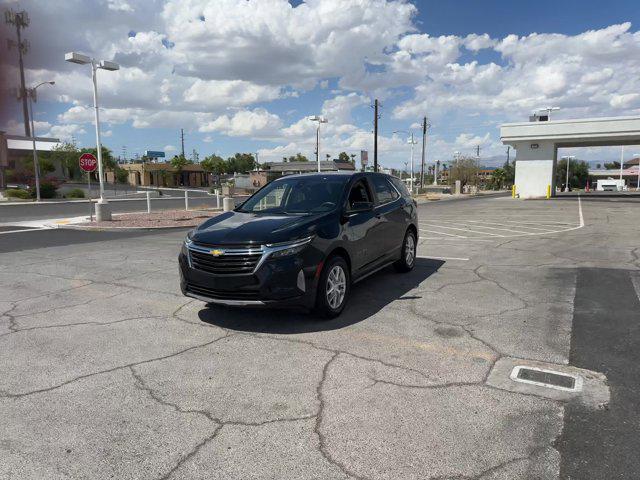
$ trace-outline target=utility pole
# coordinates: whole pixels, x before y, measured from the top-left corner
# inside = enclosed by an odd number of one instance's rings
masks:
[[[479,161],[480,158],[480,147],[481,149],[480,145],[477,145],[476,150],[476,156]]]
[[[424,187],[424,168],[425,164],[426,146],[427,121],[426,115],[423,119],[423,128],[422,151],[421,164],[420,187]]]
[[[25,84],[25,80],[23,60],[23,55],[27,53],[29,49],[29,42],[21,39],[21,30],[25,28],[29,25],[29,18],[26,11],[14,12],[8,9],[5,13],[5,23],[16,26],[17,36],[17,43],[8,38],[8,48],[17,47],[18,52],[20,81],[21,83],[18,98],[22,100],[25,134],[26,137],[31,137],[31,130],[29,124],[28,102]]]
[[[510,160],[510,146],[507,146],[507,159],[506,163],[508,167]]]
[[[184,143],[184,131],[185,130],[181,129],[181,154],[183,158],[185,158]]]
[[[378,114],[379,104],[378,99],[375,99],[374,104],[374,172],[378,172],[378,120],[379,116]]]

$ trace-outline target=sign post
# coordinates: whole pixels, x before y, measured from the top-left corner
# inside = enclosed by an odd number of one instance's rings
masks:
[[[83,171],[87,172],[88,186],[88,195],[90,215],[90,221],[93,222],[93,214],[91,192],[91,182],[90,178],[91,172],[95,171],[97,167],[97,160],[95,156],[90,153],[85,153],[80,156],[79,161],[79,166]]]

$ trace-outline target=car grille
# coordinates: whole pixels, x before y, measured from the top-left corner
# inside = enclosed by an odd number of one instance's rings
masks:
[[[228,274],[250,274],[254,271],[262,256],[262,251],[258,250],[251,251],[246,249],[231,249],[224,247],[225,253],[219,256],[214,256],[210,252],[197,250],[190,248],[190,254],[191,264],[193,268],[210,273],[221,275]],[[206,247],[207,250],[212,247]],[[203,248],[199,246],[195,248]]]
[[[234,300],[255,300],[259,299],[259,291],[236,290],[230,291],[217,290],[191,284],[188,284],[186,290],[191,293],[213,299]]]

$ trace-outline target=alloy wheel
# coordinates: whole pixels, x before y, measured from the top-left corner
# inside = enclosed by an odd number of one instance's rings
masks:
[[[334,265],[327,278],[326,298],[329,305],[333,310],[339,308],[344,300],[346,291],[346,275],[341,265]]]

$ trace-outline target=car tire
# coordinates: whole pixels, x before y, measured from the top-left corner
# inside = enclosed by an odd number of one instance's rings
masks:
[[[335,318],[343,311],[348,299],[350,291],[350,274],[348,265],[344,258],[340,256],[331,256],[325,263],[318,282],[316,303],[315,308],[315,313],[319,316],[326,319]]]
[[[409,272],[414,268],[415,264],[416,253],[417,245],[415,233],[410,228],[406,233],[403,242],[400,259],[394,263],[395,269],[399,272]]]

